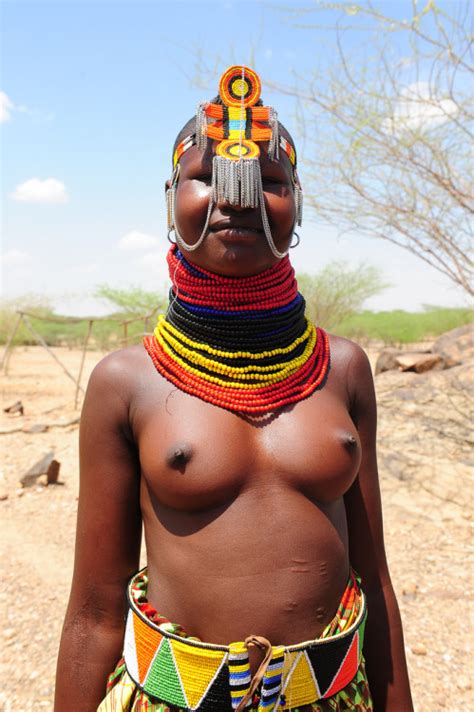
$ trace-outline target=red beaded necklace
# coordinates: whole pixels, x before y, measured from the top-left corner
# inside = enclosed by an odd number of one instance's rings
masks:
[[[252,277],[234,278],[214,274],[189,263],[175,246],[169,251],[168,262],[173,285],[170,294],[170,303],[166,317],[161,316],[153,336],[145,337],[144,344],[157,370],[178,388],[211,404],[236,412],[254,414],[268,413],[307,397],[323,384],[329,370],[329,344],[327,334],[321,329],[312,325],[304,314],[304,300],[298,292],[294,271],[287,256],[272,268]]]

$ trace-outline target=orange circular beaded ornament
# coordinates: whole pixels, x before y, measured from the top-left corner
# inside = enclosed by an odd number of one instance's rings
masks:
[[[219,94],[225,105],[247,108],[255,105],[260,98],[261,90],[261,82],[256,72],[244,66],[230,66],[224,73],[221,78],[219,86]]]
[[[224,140],[219,143],[216,148],[216,155],[229,159],[233,161],[238,161],[242,159],[258,158],[260,154],[260,150],[257,144],[253,141],[242,139],[242,141],[234,140]]]

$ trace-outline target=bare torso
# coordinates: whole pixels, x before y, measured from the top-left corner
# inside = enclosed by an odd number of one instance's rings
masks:
[[[161,614],[182,625],[188,632],[210,642],[227,643],[253,634],[266,636],[273,644],[289,644],[316,637],[333,617],[346,584],[349,567],[346,515],[342,497],[357,475],[361,455],[358,434],[350,416],[348,388],[340,373],[347,367],[347,341],[332,338],[332,368],[325,386],[311,397],[269,419],[244,418],[184,394],[158,375],[146,354],[137,352],[134,356],[142,364],[137,368],[130,411],[132,433],[139,450],[141,474],[140,500],[145,530],[149,576],[149,600]]]

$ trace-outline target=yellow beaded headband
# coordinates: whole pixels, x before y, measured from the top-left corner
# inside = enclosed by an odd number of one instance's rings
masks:
[[[219,102],[205,102],[198,105],[195,133],[185,138],[177,147],[174,153],[171,186],[167,192],[168,224],[169,233],[175,230],[177,243],[188,252],[198,248],[206,236],[213,205],[218,202],[226,202],[246,208],[255,208],[260,206],[264,231],[271,250],[276,257],[281,258],[286,255],[277,249],[273,240],[266,212],[259,159],[260,149],[257,142],[268,142],[268,155],[271,160],[278,160],[280,147],[284,150],[293,167],[293,182],[297,224],[301,226],[303,197],[296,171],[296,154],[293,146],[287,139],[279,136],[279,125],[276,111],[272,108],[263,106],[260,101],[261,83],[256,71],[244,66],[231,66],[223,73],[219,85]],[[175,196],[179,173],[179,161],[184,152],[195,145],[201,150],[205,150],[208,138],[218,142],[213,159],[211,194],[206,222],[200,237],[194,245],[187,245],[175,227]]]
[[[187,150],[196,144],[196,134],[191,134],[178,144],[173,155],[173,167],[175,168],[181,157]],[[285,152],[294,168],[296,168],[296,153],[294,147],[287,139],[280,135],[279,140],[279,147]],[[222,141],[223,144],[232,145],[232,146],[228,152],[232,155],[228,156],[231,160],[238,160],[240,151],[239,144],[234,140]],[[245,146],[242,151],[242,158],[247,158],[252,157]],[[223,153],[219,153],[219,155],[223,155]]]

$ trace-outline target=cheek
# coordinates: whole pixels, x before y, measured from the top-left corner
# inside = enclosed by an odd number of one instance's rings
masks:
[[[295,204],[293,192],[289,189],[285,188],[284,190],[276,192],[266,192],[265,196],[267,211],[271,226],[281,234],[286,234],[291,232],[294,226],[296,217]]]
[[[186,183],[178,184],[176,195],[176,219],[178,226],[183,232],[190,235],[203,228],[201,224],[206,219],[210,196],[210,187],[197,181],[195,182],[187,181]]]

